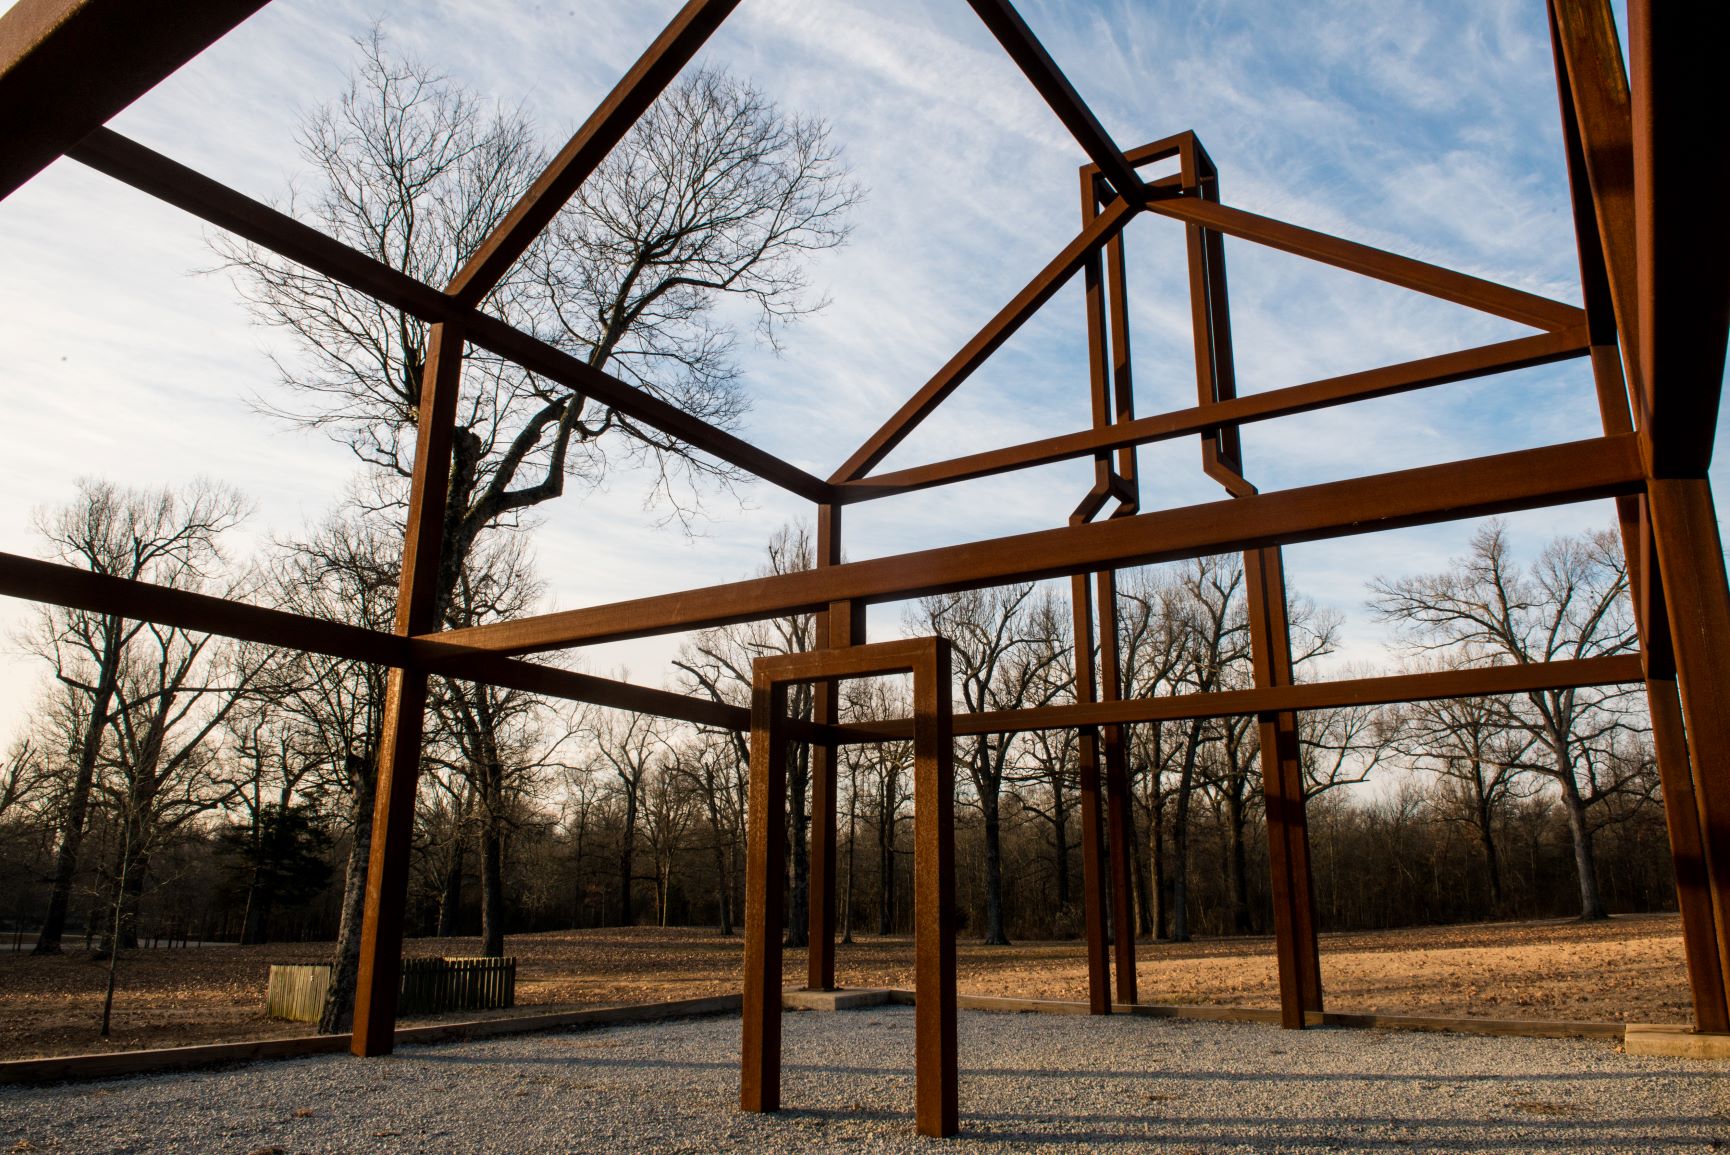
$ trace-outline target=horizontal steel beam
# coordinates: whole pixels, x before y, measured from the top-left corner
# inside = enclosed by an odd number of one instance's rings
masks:
[[[1547,331],[1576,329],[1587,323],[1583,309],[1462,273],[1197,197],[1181,197],[1150,202],[1147,207],[1153,212],[1469,307]]]
[[[821,479],[485,313],[468,306],[300,222],[110,130],[99,129],[66,155],[92,168],[422,320],[460,324],[470,342],[596,400],[726,462],[810,500],[828,501],[832,488]]]
[[[1636,653],[1557,662],[1490,666],[1412,674],[1318,682],[1231,691],[1049,706],[1032,709],[955,714],[954,731],[957,736],[1048,730],[1344,708],[1405,702],[1525,693],[1553,689],[1639,683],[1644,680],[1642,658]],[[906,740],[912,736],[912,719],[842,724],[847,743]]]
[[[267,0],[21,0],[0,16],[0,200],[9,195],[70,148],[265,5]]]
[[[1589,350],[1589,336],[1584,329],[1547,333],[1290,387],[1270,390],[1215,403],[900,470],[870,475],[837,485],[840,503],[854,503],[1180,437],[1195,434],[1209,434],[1221,427],[1271,419],[1582,356]]]
[[[750,580],[436,634],[443,642],[505,653],[522,653],[685,631],[824,609],[833,601],[888,602],[952,591],[1342,536],[1637,492],[1645,478],[1632,435],[1595,439],[1216,502]]]
[[[0,595],[126,618],[276,647],[391,667],[430,665],[447,676],[607,707],[649,713],[690,723],[743,732],[749,728],[749,712],[745,708],[586,674],[514,660],[486,652],[465,652],[436,641],[417,639],[192,592],[102,574],[47,561],[0,552]],[[812,736],[828,735],[827,727],[813,727]]]

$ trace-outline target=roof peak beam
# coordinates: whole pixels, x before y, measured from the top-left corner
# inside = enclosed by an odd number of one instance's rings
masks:
[[[598,166],[737,6],[738,0],[689,0],[583,125],[451,281],[445,291],[464,305],[477,305],[499,283]]]
[[[265,5],[267,0],[51,0],[22,0],[0,17],[0,199],[5,198],[68,150]]]
[[[971,7],[1061,121],[1121,198],[1138,206],[1162,196],[1176,196],[1178,191],[1144,183],[1122,151],[1115,143],[1011,2],[1007,0],[969,0]]]

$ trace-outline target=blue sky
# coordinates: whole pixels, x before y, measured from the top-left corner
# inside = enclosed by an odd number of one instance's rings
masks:
[[[1532,1],[1025,3],[1021,10],[1123,147],[1194,128],[1218,164],[1227,202],[1566,300],[1579,300],[1544,9]],[[963,2],[747,0],[699,59],[746,76],[789,109],[825,117],[868,193],[850,247],[819,259],[812,278],[833,303],[788,333],[781,356],[745,343],[749,439],[825,476],[1077,231],[1077,148]],[[270,334],[251,326],[211,255],[198,222],[63,160],[0,206],[0,369],[11,408],[0,432],[10,482],[0,494],[0,549],[39,555],[29,511],[67,500],[79,475],[139,485],[183,482],[200,472],[233,482],[257,503],[244,545],[295,532],[334,504],[359,466],[336,444],[273,424],[248,402],[273,390]],[[387,6],[326,0],[278,0],[116,120],[117,128],[254,196],[280,202],[301,167],[292,140],[298,116],[339,92],[358,37]],[[1249,427],[1244,435],[1248,473],[1267,490],[1596,435],[1598,422],[1583,361]],[[1257,391],[1520,335],[1519,326],[1249,245],[1227,242],[1241,390]],[[534,117],[554,147],[589,112],[678,6],[668,0],[581,4],[444,2],[388,7],[391,43]],[[643,477],[615,472],[604,491],[568,497],[547,510],[534,541],[554,606],[577,606],[750,575],[773,528],[811,508],[765,485],[713,497],[694,537],[657,526]],[[1081,301],[1071,286],[885,463],[893,467],[1083,427],[1088,422]],[[855,558],[1059,525],[1087,488],[1091,468],[1072,463],[854,508],[847,543]],[[1287,568],[1300,591],[1347,614],[1343,660],[1386,663],[1385,635],[1361,608],[1367,578],[1434,569],[1465,548],[1473,523],[1289,548]],[[1128,233],[1139,413],[1194,403],[1180,226],[1144,217]],[[1144,505],[1155,509],[1218,497],[1189,441],[1143,451]],[[588,668],[661,683],[674,641],[603,648],[584,657]],[[1610,523],[1602,502],[1512,517],[1528,552],[1551,535]],[[15,732],[43,666],[15,653],[0,661],[0,739]],[[872,629],[896,630],[900,610],[880,606]],[[0,627],[23,620],[22,604],[0,601]]]

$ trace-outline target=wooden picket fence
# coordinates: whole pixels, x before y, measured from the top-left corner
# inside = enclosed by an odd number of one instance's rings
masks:
[[[398,1007],[398,1016],[439,1014],[444,1012],[496,1009],[514,1006],[516,958],[410,958],[404,960]],[[270,969],[267,1003],[268,1016],[296,1021],[317,1022],[330,984],[331,967],[327,964],[310,965],[273,965]]]
[[[398,1007],[399,1015],[432,1014],[447,1012],[506,1008],[514,1005],[516,958],[412,958],[404,960],[401,992]]]
[[[320,1017],[329,987],[332,967],[328,964],[313,965],[271,965],[267,995],[267,1012],[269,1017],[301,1022],[317,1022]]]

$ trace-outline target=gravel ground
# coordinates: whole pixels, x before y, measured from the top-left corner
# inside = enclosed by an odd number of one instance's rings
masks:
[[[38,1088],[0,1088],[0,1151],[297,1153],[301,1152],[804,1151],[1317,1151],[1457,1150],[1633,1152],[1715,1150],[1730,1141],[1730,1074],[1724,1064],[1627,1057],[1604,1041],[1487,1038],[1359,1030],[1288,1032],[1257,1024],[961,1012],[961,1140],[920,1140],[911,1119],[913,1020],[911,1007],[834,1013],[795,1013],[785,1018],[784,1112],[752,1117],[736,1111],[739,1019],[727,1017],[412,1048],[368,1063],[334,1055],[210,1071]]]

